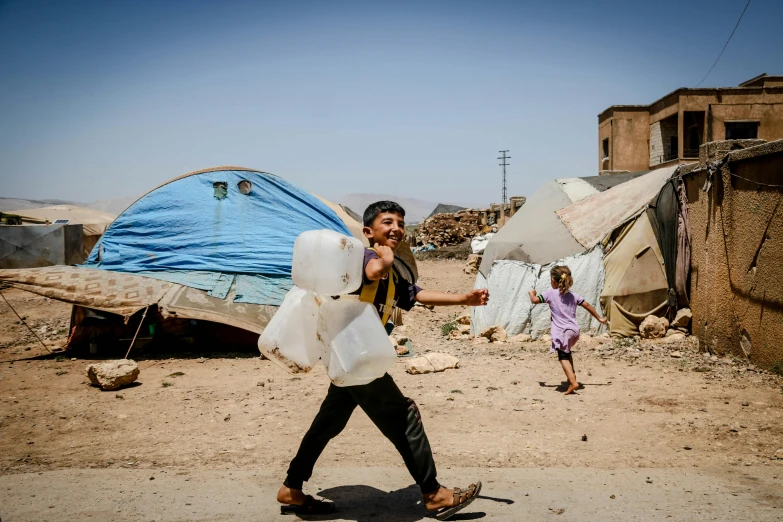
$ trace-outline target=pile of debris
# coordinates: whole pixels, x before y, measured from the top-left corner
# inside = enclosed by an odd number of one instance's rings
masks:
[[[461,211],[453,214],[437,214],[427,219],[420,224],[416,232],[415,241],[416,245],[428,246],[432,245],[437,248],[456,245],[469,241],[482,232],[481,218],[477,212]]]

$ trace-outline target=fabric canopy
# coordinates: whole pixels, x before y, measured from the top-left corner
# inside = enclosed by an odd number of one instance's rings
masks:
[[[591,248],[603,240],[610,232],[637,213],[655,197],[677,168],[673,166],[654,171],[611,188],[605,191],[561,209],[557,210],[557,214],[575,239],[585,248]]]
[[[632,336],[638,333],[638,325],[650,314],[664,314],[668,300],[667,279],[663,266],[663,257],[647,213],[643,212],[634,220],[617,230],[613,235],[613,245],[604,258],[604,267],[605,281],[601,295],[601,304],[610,322],[610,333],[623,336]]]

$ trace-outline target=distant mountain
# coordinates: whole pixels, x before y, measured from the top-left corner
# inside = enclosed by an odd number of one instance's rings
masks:
[[[40,208],[55,205],[73,205],[85,207],[85,204],[66,200],[52,199],[36,200],[32,200],[16,198],[0,198],[0,212],[10,212],[15,210]]]
[[[55,199],[33,200],[17,198],[0,198],[0,212],[12,212],[17,210],[32,209],[57,205],[73,205],[93,209],[117,216],[138,198],[132,197],[116,198],[99,200],[92,203],[86,203]]]
[[[412,198],[407,198],[378,194],[355,193],[346,195],[341,198],[337,198],[336,202],[348,207],[361,216],[365,209],[372,203],[383,200],[391,200],[400,204],[406,210],[406,223],[412,224],[422,222],[433,210],[438,204],[438,202],[425,201]]]

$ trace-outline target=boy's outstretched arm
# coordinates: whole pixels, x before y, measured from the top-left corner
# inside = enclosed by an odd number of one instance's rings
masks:
[[[581,305],[584,308],[597,320],[604,325],[608,324],[608,319],[600,316],[591,304],[585,301],[583,301]]]
[[[429,290],[420,290],[416,295],[416,301],[425,305],[436,306],[451,306],[455,305],[478,306],[482,306],[486,305],[489,297],[489,293],[487,289],[482,289],[478,290],[473,290],[465,294],[453,294]]]

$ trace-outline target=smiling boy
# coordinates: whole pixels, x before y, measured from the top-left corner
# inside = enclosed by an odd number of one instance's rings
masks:
[[[287,477],[277,496],[283,514],[326,514],[336,511],[333,503],[317,500],[302,492],[303,483],[311,477],[314,465],[328,442],[343,430],[356,406],[361,407],[372,421],[395,446],[422,492],[425,508],[440,520],[446,520],[475,500],[481,488],[480,481],[463,490],[458,488],[448,489],[439,484],[432,452],[415,402],[403,395],[390,375],[385,375],[368,384],[359,386],[339,387],[332,384],[316,416],[287,472]],[[358,292],[362,300],[373,303],[384,326],[395,307],[408,311],[418,302],[427,305],[448,306],[452,305],[485,306],[489,296],[487,290],[474,290],[464,294],[451,294],[422,289],[404,279],[393,268],[394,254],[404,239],[404,210],[397,202],[381,201],[368,206],[363,217],[363,232],[374,248],[365,250],[363,283]]]

